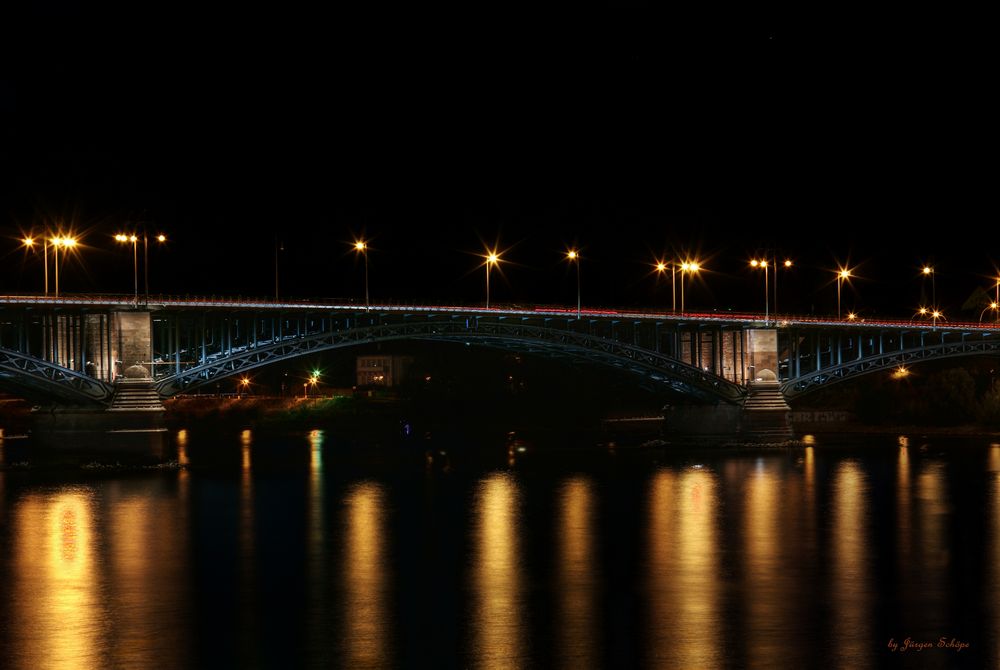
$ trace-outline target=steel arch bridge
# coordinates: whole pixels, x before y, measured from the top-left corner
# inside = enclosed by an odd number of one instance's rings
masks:
[[[161,297],[139,304],[130,296],[66,296],[58,298],[0,295],[0,386],[29,397],[67,404],[102,406],[111,404],[118,382],[131,368],[145,370],[162,397],[183,393],[236,374],[310,354],[380,342],[423,340],[460,342],[555,358],[587,361],[633,374],[639,384],[685,394],[703,403],[742,404],[751,381],[772,375],[790,400],[850,379],[934,359],[1000,354],[1000,328],[995,324],[894,321],[853,321],[791,316],[765,321],[762,315],[712,312],[678,314],[653,310],[581,310],[549,306],[482,307],[380,304],[367,308],[348,302],[289,302]]]
[[[322,351],[373,343],[410,339],[435,340],[470,343],[553,357],[563,356],[587,360],[633,373],[653,383],[711,402],[739,402],[745,392],[740,386],[690,365],[656,352],[605,338],[567,331],[514,323],[451,320],[438,322],[384,324],[325,332],[244,347],[216,359],[165,377],[155,385],[162,396],[188,391],[222,378],[275,362]]]

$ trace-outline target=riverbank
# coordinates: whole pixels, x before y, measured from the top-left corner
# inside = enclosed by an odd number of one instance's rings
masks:
[[[549,433],[576,432],[578,426],[557,416],[550,417],[548,421],[511,419],[511,412],[471,415],[439,408],[417,407],[407,399],[391,397],[355,397],[351,396],[282,398],[266,396],[186,396],[166,400],[164,417],[167,427],[188,428],[199,425],[220,425],[267,429],[327,428],[359,437],[390,438],[403,435],[441,434],[454,431],[459,433],[468,429],[513,428]],[[868,424],[857,421],[810,424],[793,422],[795,440],[808,440],[810,436],[956,436],[1000,440],[1000,426],[972,423],[944,426],[917,424]],[[591,427],[586,432],[618,437],[621,443],[641,443],[659,436],[663,425],[661,418],[650,416],[605,419],[599,428]],[[30,431],[32,406],[26,401],[15,398],[0,398],[0,428],[9,436]],[[675,441],[679,435],[670,433],[668,428],[662,435]]]

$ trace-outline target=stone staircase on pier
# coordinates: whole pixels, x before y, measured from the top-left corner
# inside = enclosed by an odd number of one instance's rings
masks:
[[[109,411],[165,411],[159,394],[155,388],[152,379],[134,379],[124,378],[116,381],[114,394]]]
[[[742,434],[757,441],[780,442],[794,438],[792,429],[788,422],[789,406],[785,400],[777,381],[755,381],[750,384],[748,396],[744,403],[742,418]]]

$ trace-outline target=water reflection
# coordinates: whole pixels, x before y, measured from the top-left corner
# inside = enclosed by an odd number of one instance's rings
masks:
[[[716,474],[710,470],[692,469],[678,474],[671,470],[660,470],[653,479],[650,498],[649,538],[649,590],[651,618],[647,626],[651,657],[656,665],[668,667],[718,667],[722,661],[718,635],[721,626],[719,556],[716,521],[718,501]]]
[[[328,550],[324,530],[325,526],[324,507],[325,491],[324,487],[322,451],[324,436],[323,430],[312,430],[308,436],[310,455],[309,465],[306,550],[308,582],[313,585],[323,585],[327,583],[326,556]],[[309,649],[317,649],[323,646],[327,632],[323,623],[326,619],[327,609],[323,589],[314,586],[308,591],[309,607],[313,615],[307,619],[309,625],[308,636]]]
[[[106,518],[107,537],[105,542],[110,558],[107,592],[117,611],[129,612],[128,616],[116,617],[110,642],[114,664],[123,667],[152,667],[165,664],[169,658],[171,664],[182,665],[185,634],[179,627],[164,623],[183,620],[185,603],[182,586],[188,579],[186,560],[187,553],[186,518],[178,512],[185,506],[170,496],[149,494],[148,490],[125,490],[126,484],[116,482],[110,486],[105,497],[107,504],[102,506],[101,515]]]
[[[867,540],[869,520],[866,510],[869,496],[865,473],[856,461],[851,460],[840,463],[833,482],[833,520],[829,545],[832,563],[830,590],[833,609],[832,626],[833,652],[839,668],[870,668],[874,642],[871,638],[871,598],[869,586],[870,556]]]
[[[593,523],[593,500],[592,483],[588,478],[578,477],[565,482],[560,490],[559,537],[557,569],[560,592],[560,615],[556,626],[559,636],[559,661],[563,667],[582,668],[598,667],[599,661],[596,649],[597,639],[600,629],[596,600],[599,581],[595,567],[595,543]]]
[[[915,591],[923,602],[930,600],[935,601],[946,596],[949,555],[947,531],[948,496],[945,484],[944,464],[940,462],[925,462],[920,470],[915,486],[920,542],[915,545],[919,554],[915,562],[921,568],[919,577],[920,589]],[[942,628],[950,624],[949,613],[941,608],[929,608],[921,614],[932,630],[938,628],[933,625],[935,618]]]
[[[240,609],[240,618],[241,644],[245,655],[252,654],[258,641],[253,613],[257,606],[255,599],[255,560],[254,505],[254,495],[252,475],[252,457],[251,448],[253,440],[252,430],[245,429],[240,434],[241,457],[241,467],[239,485],[239,533],[238,537],[240,557],[239,571],[241,587],[248,606]],[[243,657],[244,664],[249,661],[248,656]]]
[[[322,554],[324,541],[324,521],[323,514],[324,500],[322,447],[324,442],[324,430],[314,430],[309,433],[308,438],[310,451],[309,470],[309,516],[308,520],[310,555]]]
[[[480,481],[474,500],[475,527],[473,545],[473,609],[471,624],[473,636],[471,654],[475,667],[491,668],[504,667],[521,667],[525,665],[525,634],[528,624],[521,582],[521,567],[518,528],[520,521],[520,496],[517,484],[510,474],[496,473]]]
[[[50,494],[37,493],[27,495],[18,502],[15,513],[16,552],[13,569],[16,577],[8,586],[13,590],[15,615],[10,619],[16,648],[3,651],[4,656],[17,658],[24,667],[66,669],[108,667],[103,654],[106,648],[108,627],[112,620],[101,595],[101,578],[94,524],[95,504],[93,492],[85,488]]]
[[[897,458],[896,494],[898,545],[898,555],[900,575],[905,576],[914,564],[911,558],[912,538],[911,504],[910,461],[909,449],[907,445],[899,446]]]
[[[346,623],[345,640],[346,668],[382,668],[389,665],[392,658],[387,578],[385,568],[384,492],[381,485],[373,482],[362,482],[351,487],[346,496],[346,529],[344,563],[344,575],[346,595],[344,618]]]
[[[780,667],[790,660],[782,635],[776,635],[775,631],[786,630],[791,624],[789,617],[796,586],[782,562],[783,537],[789,532],[781,512],[784,507],[786,491],[778,474],[774,471],[775,465],[758,459],[757,465],[746,481],[744,515],[744,530],[745,552],[743,560],[746,571],[746,597],[747,653],[750,667]]]
[[[188,447],[188,433],[186,429],[181,429],[177,431],[176,439],[178,459],[178,464],[181,466],[189,466],[189,459],[187,451]]]

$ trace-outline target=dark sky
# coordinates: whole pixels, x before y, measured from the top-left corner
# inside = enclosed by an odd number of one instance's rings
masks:
[[[641,5],[612,6],[591,14],[292,15],[288,13],[172,16],[167,6],[122,14],[64,1],[5,18],[0,103],[3,112],[0,225],[5,232],[1,290],[37,290],[41,266],[16,249],[18,232],[62,221],[84,234],[85,250],[64,269],[63,291],[128,291],[132,261],[109,237],[137,219],[170,236],[169,246],[150,255],[153,292],[273,295],[275,238],[281,238],[281,293],[300,296],[360,297],[364,277],[348,245],[355,234],[371,238],[370,279],[374,298],[475,302],[483,298],[483,272],[473,254],[497,239],[511,262],[494,286],[495,301],[575,302],[574,277],[559,257],[566,245],[582,246],[585,304],[661,304],[670,297],[647,273],[654,256],[689,253],[705,257],[710,272],[690,292],[689,307],[762,309],[762,278],[746,271],[746,259],[768,247],[794,256],[798,269],[779,278],[781,308],[835,311],[836,292],[829,270],[848,259],[861,277],[844,303],[878,315],[907,315],[920,301],[919,265],[934,262],[939,302],[954,310],[993,270],[999,251],[995,232],[995,109],[975,21],[959,30],[945,17],[786,17],[763,15],[696,21],[663,16]]]

